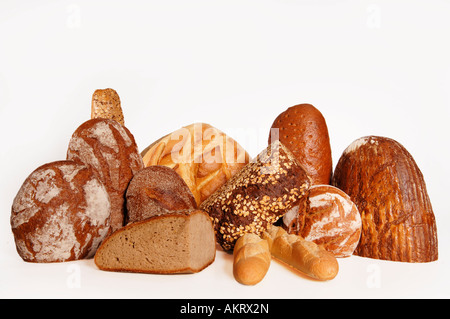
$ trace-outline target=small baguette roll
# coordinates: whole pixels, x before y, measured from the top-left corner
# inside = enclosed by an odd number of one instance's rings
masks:
[[[267,240],[271,254],[275,258],[289,265],[307,275],[318,280],[330,280],[336,277],[339,270],[339,266],[337,260],[332,253],[326,251],[323,247],[318,245],[311,241],[308,241],[297,235],[289,234],[281,227],[273,226],[263,234],[263,238]]]
[[[246,233],[238,239],[235,245],[233,255],[234,259],[233,264],[233,273],[236,280],[240,283],[246,285],[254,285],[260,282],[265,276],[270,266],[271,258],[268,242],[262,239],[257,235],[252,233]]]

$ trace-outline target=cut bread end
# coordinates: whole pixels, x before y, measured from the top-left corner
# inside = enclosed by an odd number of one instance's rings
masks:
[[[168,274],[173,273],[196,273],[210,265],[215,260],[215,236],[211,219],[203,210],[190,210],[167,213],[163,215],[154,216],[145,220],[130,224],[116,231],[104,241],[97,251],[94,259],[98,268],[102,270],[113,271]]]

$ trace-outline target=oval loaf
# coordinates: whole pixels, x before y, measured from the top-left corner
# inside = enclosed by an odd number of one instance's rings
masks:
[[[95,118],[87,121],[80,125],[73,134],[68,145],[67,155],[67,159],[76,161],[84,164],[94,171],[99,180],[105,185],[111,200],[111,225],[113,231],[123,226],[125,221],[125,192],[128,185],[134,174],[143,168],[143,162],[133,136],[128,129],[112,119]]]

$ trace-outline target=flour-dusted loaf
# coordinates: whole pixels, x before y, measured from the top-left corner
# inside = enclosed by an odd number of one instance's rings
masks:
[[[167,274],[182,273],[196,273],[210,265],[215,259],[216,250],[213,226],[210,217],[204,212],[200,210],[187,210],[183,211],[171,212],[151,217],[141,221],[129,224],[118,230],[108,237],[104,241],[97,251],[94,260],[99,269],[109,271],[133,272]]]
[[[22,185],[13,201],[10,220],[17,250],[22,259],[28,262],[62,262],[92,257],[100,244],[110,230],[110,202],[108,194],[103,184],[99,181],[94,173],[84,165],[71,161],[57,161],[40,166],[29,175]]]
[[[201,204],[200,208],[208,212],[214,222],[218,242],[224,250],[232,250],[236,240],[244,234],[249,232],[261,235],[264,230],[274,223],[305,196],[310,186],[310,180],[305,171],[298,163],[286,147],[280,141],[275,141]]]
[[[73,134],[68,145],[67,155],[67,159],[76,161],[84,164],[94,171],[100,181],[105,185],[111,200],[111,222],[112,230],[115,230],[123,226],[125,221],[125,192],[132,177],[140,170],[144,167],[143,162],[133,136],[128,129],[117,122],[110,119],[95,118],[87,121],[80,125]]]
[[[347,257],[352,255],[358,244],[361,233],[361,218],[356,205],[351,201],[350,197],[341,190],[330,185],[313,185],[309,190],[309,194],[307,198],[307,204],[302,206],[300,205],[293,208],[283,216],[283,228],[292,234],[297,234],[301,236],[306,240],[312,241],[322,246],[336,257]]]
[[[233,139],[218,129],[206,123],[196,123],[183,127],[159,139],[142,151],[142,155],[145,166],[158,165],[163,165],[172,168],[181,176],[188,186],[193,194],[198,205],[202,202],[234,175],[244,166],[248,163],[250,158],[246,150]]]
[[[182,178],[172,169],[168,167],[159,165],[153,165],[145,168],[136,173],[130,182],[126,192],[127,223],[141,220],[170,211],[192,209],[196,209],[197,205],[194,196]]]
[[[355,251],[355,255],[379,259],[408,262],[430,262],[438,259],[438,244],[435,218],[422,174],[410,153],[399,143],[391,138],[376,136],[368,136],[357,139],[346,148],[338,162],[333,180],[333,184],[347,193],[358,208],[362,221],[362,232],[360,241]]]
[[[273,122],[269,138],[269,143],[278,138],[293,154],[298,161],[304,168],[311,179],[313,185],[320,184],[330,184],[332,175],[332,158],[329,134],[325,118],[317,108],[310,104],[301,104],[290,107],[279,115]]]

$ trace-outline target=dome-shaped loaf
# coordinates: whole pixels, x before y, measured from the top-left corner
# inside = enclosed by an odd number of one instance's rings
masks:
[[[291,107],[279,114],[272,125],[269,138],[269,142],[279,139],[293,154],[297,160],[304,168],[312,180],[312,185],[323,184],[330,184],[332,175],[332,159],[330,142],[327,125],[325,119],[320,111],[312,105],[308,104],[300,104]]]
[[[199,205],[240,170],[249,162],[250,157],[246,150],[233,139],[218,129],[206,123],[196,123],[183,127],[161,138],[150,145],[141,153],[144,163],[146,167],[153,165],[161,165],[169,167],[175,170],[187,184]]]
[[[60,262],[92,257],[110,229],[110,202],[108,194],[104,186],[97,178],[93,172],[84,165],[70,161],[56,161],[41,166],[31,173],[20,188],[13,202],[11,216],[11,225],[17,250],[22,259],[29,262]]]
[[[130,182],[126,192],[126,196],[127,218],[126,223],[136,222],[148,218],[152,216],[166,213],[172,211],[196,209],[197,205],[194,196],[182,178],[172,169],[168,167],[159,165],[154,165],[145,168],[136,173]]]
[[[95,118],[87,121],[80,125],[73,134],[68,145],[67,159],[83,163],[94,171],[100,181],[105,185],[111,200],[111,222],[112,230],[114,231],[123,226],[125,221],[125,193],[130,181],[135,174],[144,167],[143,162],[133,136],[128,129],[112,119]]]
[[[368,136],[356,140],[344,151],[335,169],[333,184],[347,193],[358,208],[362,221],[362,232],[360,241],[355,251],[355,255],[379,259],[408,262],[430,262],[438,259],[438,248],[435,218],[422,174],[411,155],[401,144],[390,138],[374,136]]]

